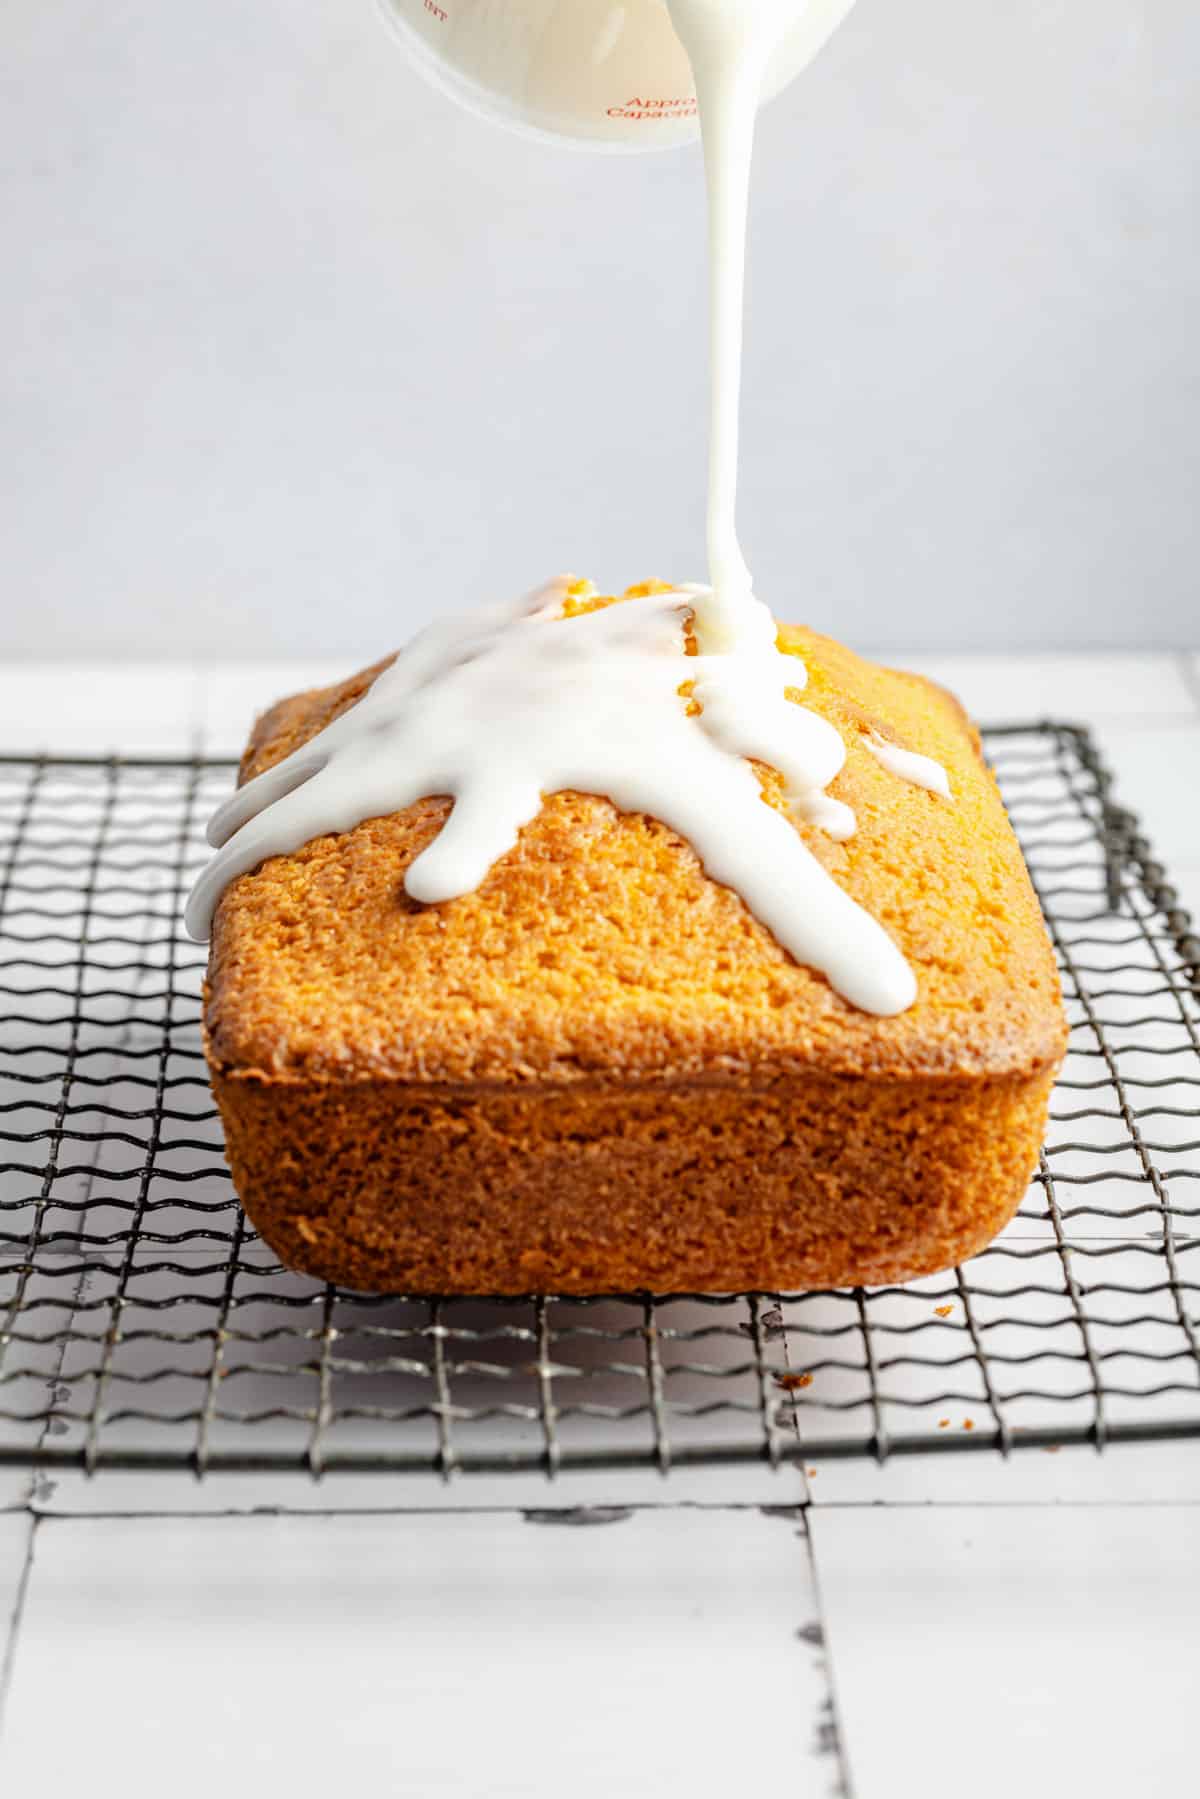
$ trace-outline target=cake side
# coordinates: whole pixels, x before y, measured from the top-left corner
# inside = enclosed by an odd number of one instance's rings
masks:
[[[891,1019],[859,1013],[780,947],[734,892],[708,879],[688,843],[657,821],[577,792],[553,794],[477,891],[442,905],[421,908],[403,892],[404,871],[445,819],[450,801],[436,797],[270,861],[230,886],[216,911],[206,1012],[209,1054],[215,1070],[291,1081],[546,1084],[778,1078],[798,1073],[1032,1078],[1057,1065],[1065,1042],[1057,975],[1034,893],[974,732],[953,698],[917,677],[876,668],[816,633],[786,628],[780,640],[808,669],[804,703],[830,720],[848,743],[846,765],[829,790],[856,810],[859,830],[846,844],[798,826],[833,878],[888,929],[916,971],[920,995],[911,1010]],[[384,663],[340,686],[280,703],[259,722],[243,763],[243,779],[271,766],[361,696]],[[860,742],[868,729],[935,758],[948,769],[952,802],[897,780]]]
[[[417,1085],[393,1081],[331,1082],[213,1073],[235,1185],[256,1228],[285,1263],[345,1287],[419,1294],[781,1291],[899,1282],[954,1265],[983,1248],[1010,1219],[1025,1192],[1044,1129],[1053,1069],[1023,1077],[821,1077],[810,1072],[771,1083],[724,1081],[619,1086]]]

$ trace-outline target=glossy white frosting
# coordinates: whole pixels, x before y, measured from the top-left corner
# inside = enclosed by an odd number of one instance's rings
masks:
[[[243,787],[215,814],[209,838],[221,848],[198,880],[187,909],[187,928],[203,939],[223,887],[271,856],[290,853],[317,837],[401,810],[428,795],[448,795],[455,804],[442,831],[408,868],[405,890],[420,902],[436,905],[474,890],[539,810],[544,793],[571,789],[605,795],[623,810],[654,815],[690,842],[711,877],[733,887],[796,960],[819,969],[852,1004],[883,1015],[905,1009],[916,993],[912,971],[883,929],[836,885],[782,812],[765,802],[750,757],[779,769],[796,816],[850,833],[854,815],[823,792],[843,764],[846,749],[834,727],[783,693],[804,685],[804,665],[769,645],[730,656],[686,655],[687,628],[703,589],[672,590],[564,620],[559,616],[571,581],[565,576],[519,601],[440,621],[414,640],[357,704],[299,750]],[[681,689],[690,681],[703,710],[696,714]]]
[[[861,740],[865,748],[890,772],[912,784],[947,798],[951,797],[949,782],[945,769],[933,759],[905,748],[873,731],[863,734]]]

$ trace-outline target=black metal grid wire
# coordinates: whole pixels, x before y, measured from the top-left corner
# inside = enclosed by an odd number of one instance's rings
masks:
[[[1200,1435],[1200,944],[1133,817],[1116,806],[1089,736],[1076,726],[1048,723],[989,731],[986,739],[1056,942],[1072,1025],[1071,1046],[1039,1168],[1019,1217],[993,1246],[959,1271],[904,1287],[791,1295],[443,1300],[366,1296],[333,1289],[280,1268],[246,1223],[231,1188],[199,1044],[202,953],[180,933],[181,900],[204,855],[201,824],[231,782],[227,762],[0,760],[0,1462],[52,1467],[465,1472],[799,1460]]]

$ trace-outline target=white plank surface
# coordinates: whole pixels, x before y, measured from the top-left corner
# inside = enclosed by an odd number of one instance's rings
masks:
[[[25,754],[43,752],[65,755],[95,755],[119,751],[130,756],[182,753],[196,745],[206,672],[185,664],[79,664],[65,663],[12,663],[0,669],[0,752]]]
[[[879,658],[889,665],[922,673],[952,690],[974,717],[985,723],[1021,722],[1045,717],[1072,720],[1100,718],[1133,719],[1161,718],[1165,715],[1196,716],[1198,701],[1182,656],[1169,653],[1130,655],[1113,654],[983,655],[940,655],[916,651],[909,654],[889,652]]]
[[[809,1466],[807,1488],[813,1507],[858,1506],[1070,1504],[1075,1506],[1189,1501],[1200,1506],[1200,1442],[1110,1446],[1100,1455],[1091,1447],[1021,1450],[1006,1460],[994,1452],[892,1457],[882,1468],[867,1459]],[[1196,1529],[1200,1533],[1200,1511],[1196,1512]]]
[[[804,1503],[807,1493],[803,1472],[793,1464],[772,1471],[766,1464],[752,1464],[678,1469],[663,1477],[657,1471],[565,1472],[549,1483],[542,1473],[460,1476],[445,1484],[434,1475],[397,1476],[330,1474],[319,1482],[289,1474],[212,1474],[200,1482],[190,1473],[133,1474],[111,1471],[90,1479],[80,1471],[60,1470],[40,1481],[34,1508],[41,1514],[68,1517],[113,1513],[215,1514],[292,1513],[389,1513],[400,1518],[462,1511],[603,1508],[618,1505],[650,1509],[686,1505],[734,1507],[777,1507]]]
[[[1138,812],[1156,855],[1170,867],[1200,865],[1200,804],[1196,803],[1200,777],[1200,720],[1165,723],[1148,720],[1135,724],[1098,721],[1094,729],[1100,750],[1114,776],[1114,799]]]
[[[1169,871],[1170,878],[1180,894],[1182,905],[1191,912],[1193,923],[1200,919],[1200,861],[1193,867],[1176,867],[1172,865]]]
[[[926,1799],[935,1792],[970,1794],[970,1799],[1012,1799],[1013,1794],[1078,1796],[1084,1799],[1159,1799],[1196,1790],[1195,1710],[1200,1599],[1200,1511],[1191,1506],[939,1508],[838,1508],[812,1520],[819,1580],[855,1799]]]
[[[123,1799],[211,1799],[214,1793],[463,1795],[463,1799],[607,1799],[741,1791],[751,1768],[756,1791],[826,1796],[836,1771],[817,1747],[829,1693],[819,1653],[798,1634],[817,1614],[799,1521],[750,1513],[683,1511],[575,1528],[485,1516],[397,1519],[107,1520],[43,1521],[8,1708],[0,1774],[4,1791],[121,1793]]]
[[[36,1480],[37,1539],[0,1754],[0,1790],[120,1792],[127,1799],[196,1793],[374,1791],[440,1795],[706,1795],[746,1789],[821,1799],[835,1790],[830,1692],[818,1641],[823,1623],[857,1799],[900,1799],[937,1790],[1146,1796],[1192,1790],[1196,1761],[1187,1736],[1200,1610],[1200,1445],[984,1455],[820,1465],[809,1477],[818,1584],[795,1524],[758,1512],[802,1497],[802,1477],[753,1467],[656,1477],[409,1483],[118,1476]],[[1121,798],[1141,811],[1186,905],[1200,918],[1200,658],[1150,656],[890,658],[943,680],[983,719],[1052,715],[1093,719]],[[29,667],[0,671],[0,750],[238,753],[253,715],[285,693],[340,677],[350,664],[280,662],[226,667]],[[28,1541],[27,1474],[0,1477],[0,1628],[6,1634]],[[587,1528],[526,1524],[521,1506],[646,1505],[625,1522]]]
[[[19,1632],[19,1618],[18,1611],[34,1525],[33,1519],[24,1512],[16,1511],[0,1515],[0,1724],[2,1719],[5,1686]]]

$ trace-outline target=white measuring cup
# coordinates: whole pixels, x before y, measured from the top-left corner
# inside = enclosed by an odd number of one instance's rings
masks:
[[[696,98],[688,60],[671,24],[667,0],[389,0],[379,2],[414,65],[435,84],[473,112],[527,134],[609,149],[669,147],[698,135]],[[853,0],[810,0],[771,60],[764,84],[764,100],[781,90],[811,61],[853,4]]]

